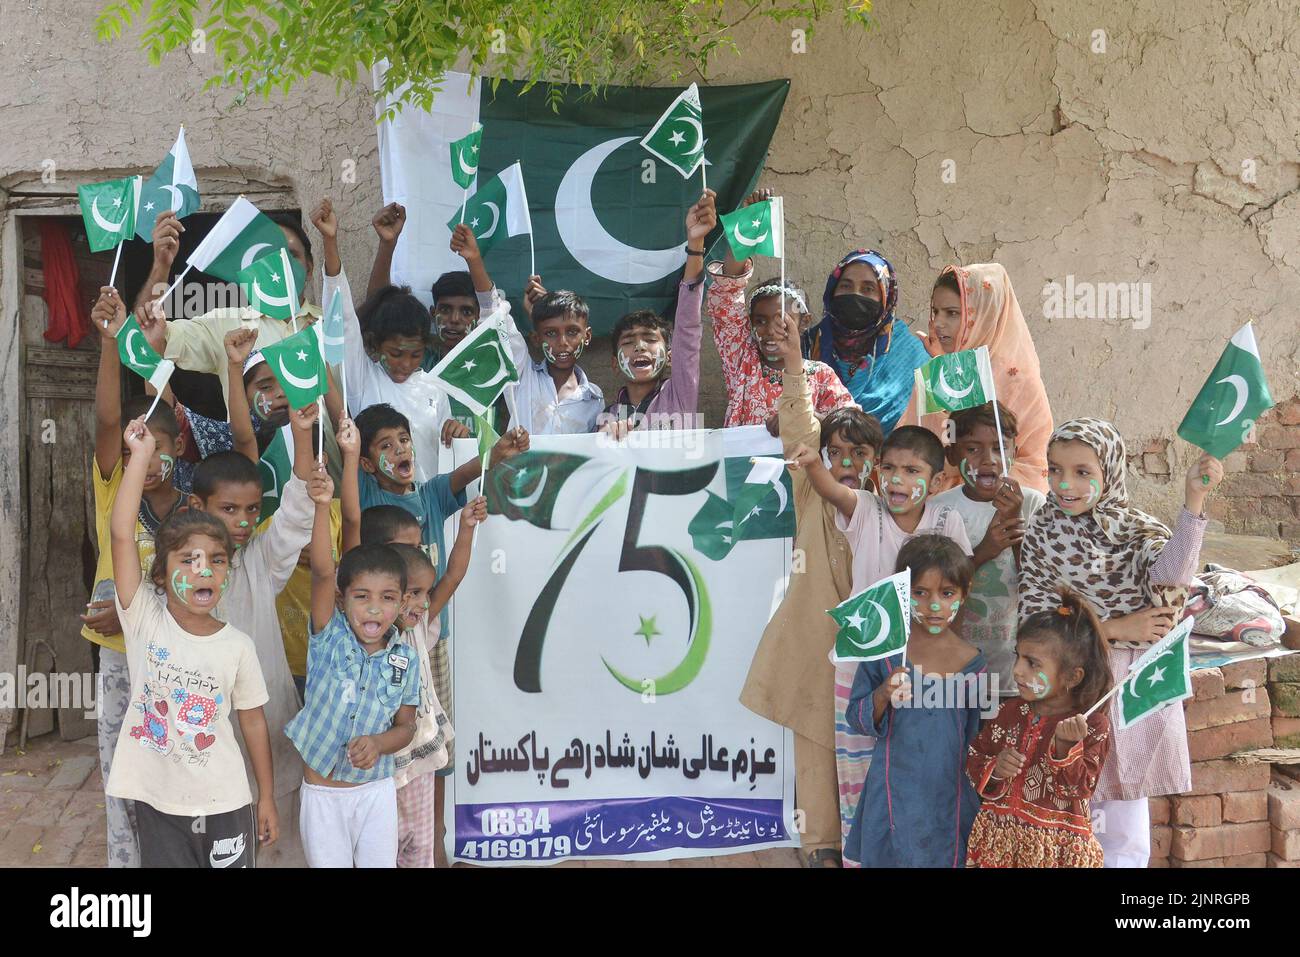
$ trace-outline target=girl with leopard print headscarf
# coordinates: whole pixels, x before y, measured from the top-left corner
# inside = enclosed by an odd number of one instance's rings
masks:
[[[1207,495],[1223,480],[1222,462],[1205,454],[1187,471],[1185,504],[1173,533],[1157,519],[1129,505],[1125,476],[1126,450],[1122,436],[1111,422],[1082,417],[1063,424],[1052,433],[1048,449],[1049,498],[1029,522],[1021,550],[1019,619],[1059,606],[1059,589],[1064,584],[1082,593],[1102,620],[1113,674],[1119,680],[1148,647],[1173,628],[1197,564],[1206,522],[1202,512]],[[1093,808],[1102,812],[1096,831],[1109,867],[1146,867],[1150,852],[1148,797],[1186,792],[1191,784],[1186,729],[1182,707],[1166,708],[1137,725],[1120,731],[1115,701],[1110,702],[1114,742],[1096,790]]]

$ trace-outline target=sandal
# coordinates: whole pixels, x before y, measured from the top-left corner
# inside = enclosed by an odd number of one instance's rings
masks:
[[[818,868],[842,868],[842,856],[840,852],[832,848],[821,848],[809,853],[806,857],[806,865],[809,869]]]

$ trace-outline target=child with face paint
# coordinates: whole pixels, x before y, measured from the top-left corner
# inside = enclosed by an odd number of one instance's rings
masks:
[[[280,491],[279,506],[264,529],[258,531],[262,497],[261,475],[257,466],[237,452],[218,453],[204,460],[196,469],[194,491],[189,503],[191,510],[208,513],[224,524],[235,548],[230,557],[229,586],[214,614],[252,637],[269,695],[265,710],[278,773],[276,798],[287,836],[264,865],[301,865],[303,859],[296,828],[296,792],[300,783],[300,758],[282,731],[300,708],[300,700],[286,654],[277,600],[295,573],[301,552],[309,544],[315,500],[324,500],[328,504],[334,492],[332,482],[313,456],[312,438],[316,431],[317,405],[313,403],[291,413],[295,471]]]
[[[412,513],[421,524],[423,544],[436,546],[439,575],[446,575],[446,554],[443,527],[446,518],[466,505],[464,488],[480,475],[482,463],[478,456],[453,471],[421,482],[416,479],[415,452],[408,419],[390,405],[380,404],[367,407],[355,420],[360,436],[359,465],[359,497],[362,510],[378,505],[396,505]],[[512,429],[499,438],[490,455],[489,468],[528,450],[529,434],[522,429]],[[449,620],[444,608],[441,618],[442,635],[449,635]]]
[[[1093,833],[1090,803],[1113,743],[1111,721],[1104,707],[1085,718],[1084,713],[1110,689],[1112,677],[1100,622],[1084,596],[1065,588],[1055,594],[1056,607],[1031,614],[1019,628],[1014,672],[1020,695],[1004,701],[996,717],[985,725],[971,749],[965,769],[984,801],[970,833],[967,864],[972,867],[1102,867],[1104,851]]]
[[[980,802],[965,773],[967,751],[979,731],[982,705],[981,682],[987,666],[981,651],[955,634],[952,626],[970,586],[973,569],[970,559],[954,541],[942,535],[924,534],[910,539],[898,553],[896,571],[911,570],[911,623],[903,667],[901,655],[858,664],[845,714],[851,731],[874,738],[874,753],[846,844],[845,856],[864,867],[963,867],[967,838]]]
[[[1012,676],[1018,600],[1018,556],[1026,524],[1046,500],[1043,494],[1032,488],[1022,487],[1014,477],[1004,478],[995,417],[991,403],[951,414],[955,442],[944,449],[949,464],[963,479],[961,487],[940,493],[935,499],[939,504],[952,506],[961,516],[974,549],[975,574],[970,595],[956,626],[959,634],[981,650],[988,661],[991,680],[996,680],[998,693],[1004,697],[1016,694]],[[1012,411],[999,405],[1003,447],[1010,458],[1016,449],[1017,419]]]
[[[397,790],[399,837],[397,867],[434,867],[441,803],[441,785],[436,772],[449,766],[453,757],[449,744],[454,735],[449,716],[437,692],[429,650],[436,637],[429,634],[437,625],[437,617],[465,576],[471,555],[474,527],[487,518],[486,499],[481,496],[468,503],[461,512],[459,531],[447,562],[447,573],[438,579],[433,565],[423,551],[410,545],[395,544],[389,545],[404,559],[408,578],[403,607],[398,623],[405,641],[415,647],[420,667],[421,702],[417,710],[416,729],[412,743],[395,755],[395,783]]]
[[[565,290],[548,292],[542,285],[540,276],[533,275],[525,291],[524,301],[533,329],[526,341],[509,315],[505,314],[505,328],[520,379],[514,389],[507,392],[508,400],[514,403],[511,424],[524,427],[533,434],[574,434],[594,431],[605,404],[602,391],[577,364],[592,338],[587,304],[576,292]],[[529,342],[539,351],[543,359],[534,362],[529,352]]]
[[[127,317],[125,305],[115,289],[104,286],[91,314],[92,325],[100,336],[100,352],[96,383],[94,464],[92,469],[97,553],[93,590],[80,618],[82,638],[99,645],[97,732],[102,778],[108,780],[122,724],[130,702],[131,687],[122,628],[113,598],[114,566],[110,535],[110,516],[133,453],[122,437],[125,424],[147,412],[154,398],[147,394],[121,402],[121,367],[116,337]],[[164,399],[153,409],[146,426],[153,439],[153,449],[147,462],[134,530],[138,568],[146,572],[154,560],[156,534],[164,521],[184,507],[184,496],[176,489],[174,464],[184,453],[185,443],[172,407]],[[135,815],[130,803],[106,795],[108,866],[139,867],[139,847]]]
[[[1223,478],[1222,462],[1204,453],[1192,462],[1185,479],[1185,503],[1173,531],[1155,518],[1129,505],[1126,483],[1127,453],[1122,436],[1111,422],[1080,417],[1056,428],[1047,451],[1051,490],[1047,502],[1027,525],[1021,551],[1019,611],[1022,621],[1030,614],[1055,608],[1055,591],[1064,584],[1081,593],[1100,617],[1113,675],[1124,675],[1150,644],[1166,635],[1179,616],[1198,563],[1206,521],[1203,511],[1207,497]],[[1111,757],[1101,774],[1092,808],[1105,811],[1106,827],[1098,833],[1108,867],[1146,867],[1150,856],[1149,797],[1183,793],[1192,787],[1184,709],[1166,707],[1133,727],[1113,730]],[[1112,724],[1118,726],[1117,712],[1111,711]]]
[[[705,238],[716,225],[715,194],[707,189],[686,214],[687,260],[678,290],[675,320],[671,324],[652,310],[642,310],[625,315],[616,322],[611,337],[611,366],[624,380],[616,399],[600,416],[600,429],[619,437],[631,429],[641,427],[669,429],[691,427],[690,419],[698,410],[699,369]]]
[[[833,722],[835,670],[827,656],[835,641],[836,624],[824,612],[850,596],[852,559],[844,534],[836,525],[836,509],[813,489],[807,470],[791,468],[792,496],[796,522],[795,553],[804,559],[803,573],[792,575],[784,597],[764,630],[739,699],[748,709],[793,730],[799,806],[805,813],[805,827],[801,835],[802,851],[810,867],[839,866],[842,840]],[[832,480],[853,492],[863,488],[879,455],[882,436],[877,422],[853,405],[834,410],[819,421],[812,402],[794,317],[785,317],[783,386],[778,405],[781,437],[788,457],[802,446],[819,447],[819,454],[829,460]]]
[[[320,231],[324,250],[323,302],[327,308],[337,294],[343,310],[343,352],[349,405],[358,411],[379,403],[386,403],[409,417],[415,453],[415,480],[424,482],[438,474],[439,445],[471,433],[452,417],[447,395],[430,372],[422,368],[429,332],[429,312],[409,288],[384,284],[369,295],[359,309],[355,308],[349,283],[338,252],[339,222],[330,202],[325,199],[313,215],[313,224]]]
[[[123,438],[131,454],[112,512],[110,525],[117,612],[123,624],[129,666],[132,705],[122,726],[105,792],[115,799],[135,802],[142,867],[252,867],[255,844],[270,847],[279,835],[279,818],[275,804],[271,740],[263,707],[269,698],[251,637],[213,615],[229,585],[229,560],[234,548],[223,523],[201,512],[181,511],[160,526],[147,586],[141,573],[135,536],[137,515],[156,442],[141,418],[127,425]],[[258,792],[255,809],[231,715],[235,714]]]
[[[900,548],[916,534],[936,533],[948,536],[969,556],[972,550],[961,517],[953,507],[932,502],[926,494],[930,477],[943,465],[943,445],[927,430],[913,427],[897,429],[884,440],[876,474],[877,493],[849,488],[834,480],[818,452],[802,444],[791,455],[796,469],[806,469],[811,486],[834,509],[836,528],[843,534],[851,551],[852,595],[893,574]],[[842,825],[846,836],[871,759],[872,738],[852,733],[844,716],[856,670],[852,664],[835,665],[835,739]]]
[[[707,269],[712,281],[707,293],[706,308],[711,319],[715,344],[722,366],[728,398],[723,427],[765,424],[774,435],[778,426],[777,408],[786,364],[784,357],[784,319],[782,315],[782,288],[778,279],[763,282],[747,294],[748,285],[755,272],[753,258],[737,262],[728,245],[724,261],[709,263]],[[802,365],[815,411],[820,415],[855,403],[835,372],[825,362],[808,359]],[[801,333],[813,323],[806,294],[790,281],[784,289],[785,315],[794,319]],[[758,189],[741,204],[741,208],[772,198],[772,189]]]

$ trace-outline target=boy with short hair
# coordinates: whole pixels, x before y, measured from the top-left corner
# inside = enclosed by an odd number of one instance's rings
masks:
[[[294,440],[294,473],[281,490],[280,504],[264,530],[258,532],[263,484],[258,466],[237,452],[222,452],[209,457],[197,466],[189,508],[210,513],[226,526],[235,545],[225,591],[213,615],[252,637],[269,697],[264,709],[274,763],[279,772],[275,777],[277,809],[289,840],[276,845],[260,864],[293,866],[301,863],[292,823],[298,814],[297,791],[300,781],[298,756],[282,732],[301,705],[288,661],[276,601],[297,567],[300,554],[310,540],[315,500],[322,499],[328,511],[333,482],[326,484],[312,457],[312,436],[319,410],[316,402],[290,414]],[[350,426],[345,419],[341,434]]]
[[[1018,577],[1019,549],[1029,519],[1045,501],[1044,494],[1032,488],[1022,488],[1014,478],[1003,478],[1004,464],[1009,471],[1014,458],[1018,431],[1016,415],[1000,403],[996,420],[992,403],[952,413],[955,442],[944,450],[948,461],[962,477],[962,485],[937,495],[936,504],[952,506],[962,517],[970,541],[979,543],[974,548],[975,574],[971,590],[957,620],[956,629],[962,638],[977,646],[985,656],[1001,697],[1018,694],[1012,672],[1016,659],[1015,643],[1018,618]],[[996,422],[1000,419],[1007,461],[1003,463]]]
[[[575,292],[567,290],[548,292],[541,284],[540,276],[533,275],[525,292],[525,303],[533,329],[526,340],[508,315],[506,329],[520,380],[514,391],[514,424],[522,424],[531,434],[579,434],[593,431],[604,405],[603,392],[576,363],[592,339],[587,303]],[[543,358],[536,362],[532,360],[527,343],[539,348]]]
[[[100,336],[100,354],[96,384],[96,430],[92,477],[96,514],[97,559],[92,595],[82,616],[82,636],[99,646],[97,739],[103,780],[108,780],[120,731],[130,703],[131,691],[124,640],[115,605],[110,519],[129,453],[122,444],[126,424],[145,414],[154,399],[149,394],[121,402],[121,367],[116,336],[127,317],[125,304],[113,287],[104,286],[91,313],[92,324]],[[185,446],[172,407],[160,400],[145,424],[155,441],[154,459],[147,473],[135,532],[142,573],[147,575],[154,558],[154,537],[162,522],[184,506],[184,497],[174,486],[175,463]],[[108,867],[139,867],[141,858],[133,803],[105,795]]]
[[[704,261],[704,240],[717,223],[713,191],[707,189],[686,214],[687,260],[678,289],[675,321],[670,323],[652,310],[639,310],[625,315],[616,322],[611,335],[611,367],[626,380],[615,399],[598,418],[599,428],[619,437],[636,428],[681,429],[696,427],[693,418],[698,411],[698,396]]]
[[[972,551],[962,518],[955,508],[928,500],[929,481],[944,467],[944,449],[938,438],[926,428],[907,426],[895,429],[884,442],[876,469],[878,494],[849,488],[835,481],[817,452],[802,444],[794,453],[795,468],[807,469],[813,488],[837,510],[836,525],[843,532],[852,552],[852,595],[893,574],[900,548],[914,536],[926,532],[942,534],[954,540],[968,556]],[[847,836],[870,762],[874,739],[850,734],[845,713],[857,667],[857,662],[836,665],[835,700],[836,756],[839,784],[842,835]]]

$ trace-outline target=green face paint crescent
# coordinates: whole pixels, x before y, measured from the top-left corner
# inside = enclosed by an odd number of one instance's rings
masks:
[[[1085,500],[1085,504],[1092,505],[1101,497],[1101,490],[1099,482],[1095,479],[1090,479],[1089,482],[1091,490],[1088,496]]]
[[[1051,689],[1050,682],[1044,672],[1040,671],[1035,677],[1035,681],[1028,687],[1038,700],[1042,700],[1050,693]]]
[[[188,591],[192,590],[195,587],[189,582],[188,577],[181,574],[181,570],[178,567],[173,573],[171,577],[171,585],[172,591],[180,601],[188,605],[188,600],[185,596]]]
[[[971,486],[975,485],[975,478],[969,469],[968,460],[963,458],[959,465],[959,471],[964,481]]]
[[[379,467],[380,471],[394,481],[398,481],[393,466],[388,462],[386,453],[381,452],[379,459]]]
[[[164,453],[160,453],[159,457],[161,465],[161,482],[166,483],[174,470],[174,458]]]

